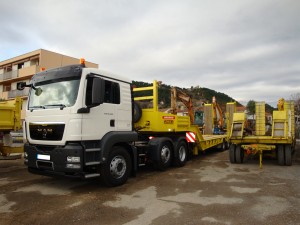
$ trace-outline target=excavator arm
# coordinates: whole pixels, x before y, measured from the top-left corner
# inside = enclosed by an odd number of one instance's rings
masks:
[[[214,125],[219,125],[221,127],[225,126],[224,125],[223,113],[218,103],[217,102],[215,97],[213,97],[212,102],[213,107],[214,119],[216,124]]]
[[[177,114],[177,110],[176,103],[177,99],[181,101],[185,106],[187,108],[191,123],[192,124],[194,124],[194,113],[192,100],[191,96],[186,93],[175,87],[172,87],[171,90],[171,106],[172,112],[173,114]]]

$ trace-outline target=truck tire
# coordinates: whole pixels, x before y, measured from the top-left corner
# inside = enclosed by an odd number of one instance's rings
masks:
[[[188,153],[188,149],[187,145],[185,141],[180,141],[176,147],[175,150],[174,155],[174,159],[173,164],[176,166],[181,167],[185,165],[187,160]]]
[[[286,145],[285,148],[285,165],[287,166],[291,166],[292,164],[292,152],[291,145]]]
[[[173,155],[172,147],[171,146],[170,142],[166,141],[162,141],[158,146],[158,148],[157,150],[159,155],[158,159],[155,163],[155,167],[159,170],[163,171],[167,169],[171,164],[172,159]]]
[[[285,159],[284,146],[282,145],[278,145],[277,148],[278,148],[277,151],[278,164],[282,166],[285,165]]]
[[[229,158],[231,163],[236,163],[236,153],[235,155],[236,149],[236,145],[235,144],[231,144],[229,148]]]
[[[136,123],[141,119],[142,114],[142,110],[139,104],[135,102],[134,103],[134,109],[133,122]]]
[[[236,145],[235,153],[235,157],[236,163],[243,163],[244,157],[244,151],[241,147],[241,145]]]
[[[101,165],[100,170],[100,175],[102,180],[105,185],[110,186],[118,186],[124,184],[127,180],[131,172],[132,164],[130,156],[126,149],[120,146],[114,146],[109,154],[107,162]]]

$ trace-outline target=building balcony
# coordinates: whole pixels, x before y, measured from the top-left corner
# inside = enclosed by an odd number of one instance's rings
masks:
[[[27,67],[20,69],[19,70],[19,77],[25,77],[31,75],[33,75],[39,72],[40,72],[40,66],[36,65],[32,65],[34,66]]]
[[[18,77],[18,70],[14,71],[10,71],[2,74],[0,74],[0,81],[5,80],[13,79]]]
[[[33,75],[40,71],[40,66],[36,65],[32,65],[34,66],[26,67],[25,67],[21,69],[0,74],[0,82],[3,81],[17,78],[24,77],[28,76]]]
[[[12,90],[8,92],[8,99],[15,98],[18,96],[23,97],[27,97],[29,93],[29,88],[25,88],[24,90],[19,90],[15,89],[17,90]]]
[[[0,94],[0,99],[3,100],[7,100],[8,98],[8,92],[3,92],[1,93]]]

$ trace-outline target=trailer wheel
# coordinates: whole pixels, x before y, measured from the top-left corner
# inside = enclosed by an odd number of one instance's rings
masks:
[[[185,141],[180,141],[176,147],[174,154],[175,155],[174,158],[174,165],[177,166],[181,167],[185,165],[187,160],[188,151],[187,144],[186,145]]]
[[[230,162],[232,163],[236,163],[236,157],[235,159],[236,155],[235,157],[236,147],[236,145],[235,144],[231,144],[229,148],[229,154]]]
[[[159,170],[163,171],[167,169],[170,165],[172,160],[173,155],[172,148],[169,142],[168,141],[164,141],[160,143],[157,150],[158,150],[159,156],[158,161],[155,162],[155,167]]]
[[[285,164],[284,147],[283,145],[278,145],[277,148],[278,148],[277,151],[278,164],[282,166]]]
[[[101,165],[100,170],[101,178],[105,185],[110,186],[118,186],[124,184],[127,180],[131,171],[131,165],[132,165],[130,156],[128,152],[124,148],[119,146],[115,146],[110,153],[107,161],[105,164]]]
[[[292,152],[291,145],[286,145],[285,148],[285,165],[287,166],[291,166],[292,164]]]
[[[223,139],[222,148],[221,147],[222,151],[224,151],[228,149],[228,142],[224,140]]]
[[[236,163],[243,163],[244,155],[244,151],[241,147],[241,145],[236,145],[235,153],[235,157]]]

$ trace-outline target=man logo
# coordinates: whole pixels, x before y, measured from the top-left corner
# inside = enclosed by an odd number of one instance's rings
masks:
[[[45,139],[47,139],[47,135],[50,134],[52,134],[53,130],[52,128],[40,128],[36,130],[41,134],[42,134],[42,138]]]

